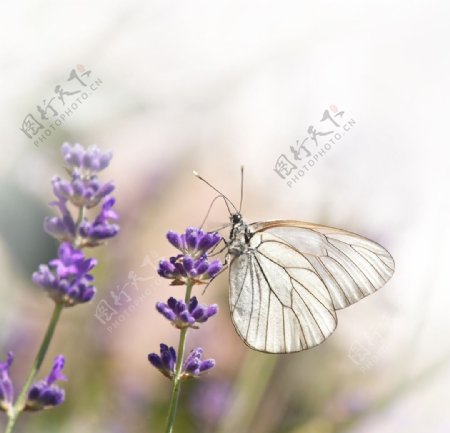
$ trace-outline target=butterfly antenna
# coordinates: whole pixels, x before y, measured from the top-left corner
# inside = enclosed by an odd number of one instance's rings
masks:
[[[220,195],[224,200],[230,215],[232,215],[232,213],[228,203],[233,207],[236,212],[240,212],[238,210],[230,199],[221,192],[210,183],[202,177],[195,171],[193,171],[194,176],[195,176],[205,183]]]
[[[244,180],[244,167],[242,164],[241,169],[241,179],[240,196],[239,213],[241,213],[242,206],[243,200],[243,194],[244,188],[243,190]]]
[[[217,199],[219,199],[223,198],[222,195],[218,195],[212,200],[209,206],[206,214],[200,226],[200,229],[202,229],[210,213],[213,206],[213,205]]]

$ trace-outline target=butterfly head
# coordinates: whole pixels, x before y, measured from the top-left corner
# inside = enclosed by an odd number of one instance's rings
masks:
[[[230,219],[233,226],[239,225],[239,224],[243,222],[242,217],[242,215],[238,212],[236,213],[231,214]]]

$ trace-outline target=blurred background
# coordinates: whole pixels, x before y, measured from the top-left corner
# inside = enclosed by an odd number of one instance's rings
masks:
[[[115,182],[121,234],[106,245],[91,251],[100,263],[95,272],[98,294],[92,303],[65,311],[39,378],[46,376],[55,355],[63,352],[67,359],[66,403],[56,410],[20,417],[16,432],[162,432],[171,384],[147,363],[147,353],[157,351],[160,342],[175,345],[179,334],[153,309],[156,301],[182,295],[181,288],[171,287],[154,272],[158,259],[175,253],[164,237],[168,229],[179,231],[201,222],[215,193],[191,174],[195,169],[237,203],[239,199],[239,165],[245,165],[244,217],[249,221],[283,218],[310,221],[348,229],[382,243],[396,259],[396,273],[385,289],[338,314],[338,329],[323,345],[304,353],[277,356],[251,352],[236,335],[229,317],[227,275],[214,280],[200,302],[220,304],[220,314],[188,337],[187,348],[201,345],[218,363],[212,373],[183,387],[176,432],[191,433],[271,432],[296,433],[448,432],[450,290],[446,270],[450,261],[449,200],[450,175],[448,131],[450,4],[444,1],[247,2],[198,0],[190,2],[152,1],[7,2],[0,17],[0,119],[3,147],[0,162],[0,360],[12,349],[17,357],[11,371],[17,393],[31,364],[51,314],[52,304],[43,292],[31,283],[31,272],[54,256],[57,244],[41,229],[44,216],[54,214],[47,204],[52,198],[50,179],[54,174],[65,176],[59,149],[64,141],[94,144],[114,152],[113,162],[101,177]],[[94,314],[101,300],[110,303],[121,290],[128,295],[112,321],[102,323]],[[218,202],[208,220],[209,229],[228,221],[228,211]],[[312,156],[295,161],[294,154],[303,142]]]

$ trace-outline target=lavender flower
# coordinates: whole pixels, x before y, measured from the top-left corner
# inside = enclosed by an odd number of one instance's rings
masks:
[[[112,208],[116,201],[110,194],[115,190],[112,181],[102,184],[96,174],[107,167],[112,157],[111,152],[101,152],[95,145],[85,149],[79,144],[72,145],[64,143],[61,150],[65,161],[69,164],[68,171],[71,177],[69,181],[56,176],[52,179],[53,191],[57,199],[49,204],[59,210],[59,216],[47,217],[44,222],[44,230],[61,242],[69,242],[74,243],[81,247],[93,247],[99,245],[107,239],[116,236],[119,230],[117,213]],[[85,216],[80,220],[72,216],[69,204],[79,209],[80,215],[83,215],[84,209],[92,209],[101,204],[101,210],[91,221]]]
[[[191,291],[195,285],[209,283],[222,270],[223,266],[219,259],[209,262],[208,254],[218,245],[222,238],[218,233],[207,233],[198,228],[188,227],[184,233],[180,234],[170,231],[166,234],[168,241],[182,253],[167,260],[161,260],[158,269],[158,273],[162,278],[172,279],[171,285],[186,285],[185,301],[170,297],[166,303],[160,302],[156,303],[156,309],[180,331],[178,355],[175,349],[164,344],[160,344],[160,355],[153,353],[148,354],[148,361],[173,382],[173,390],[170,404],[166,431],[173,431],[173,425],[175,420],[180,382],[186,380],[197,377],[211,370],[216,365],[213,359],[202,360],[203,348],[197,348],[190,353],[183,362],[186,338],[188,329],[198,329],[197,323],[203,323],[218,312],[218,305],[200,305],[196,297],[191,297]]]
[[[215,365],[215,360],[213,359],[202,360],[203,350],[202,348],[196,348],[190,352],[183,364],[182,370],[179,379],[181,380],[185,380],[200,376],[212,369]],[[177,357],[175,349],[164,344],[160,344],[160,355],[151,352],[148,356],[149,362],[162,373],[162,374],[170,379],[174,379],[176,374],[175,368],[176,366]]]
[[[64,355],[58,355],[55,359],[51,372],[45,379],[38,382],[31,386],[28,395],[28,399],[25,406],[25,410],[36,411],[51,408],[61,404],[64,400],[66,392],[53,383],[59,380],[67,380],[65,376],[62,373],[65,363]]]
[[[158,273],[161,277],[173,280],[171,285],[183,285],[189,280],[193,281],[196,284],[204,284],[216,276],[221,270],[223,266],[220,260],[215,260],[210,263],[208,260],[206,254],[197,259],[193,259],[191,255],[179,255],[168,260],[161,260],[158,269]]]
[[[7,411],[8,419],[6,431],[12,432],[18,417],[23,410],[36,411],[58,406],[64,401],[65,392],[54,383],[58,380],[66,380],[62,372],[66,360],[62,355],[56,357],[50,373],[46,378],[29,386],[33,381],[43,362],[64,307],[68,307],[88,302],[93,298],[96,290],[93,284],[93,277],[90,272],[98,262],[93,258],[87,258],[81,249],[98,245],[108,238],[115,236],[119,230],[117,213],[112,209],[116,201],[111,195],[115,188],[111,182],[101,183],[96,174],[108,166],[112,156],[111,152],[102,152],[95,145],[85,149],[79,144],[72,145],[65,143],[61,150],[71,179],[66,180],[56,176],[52,179],[53,191],[57,199],[49,204],[57,209],[57,216],[47,217],[44,222],[44,229],[60,242],[57,257],[46,264],[41,264],[32,277],[33,282],[44,289],[55,303],[51,319],[32,368],[16,401],[13,405],[13,388],[9,375],[9,368],[13,360],[11,352],[5,362],[0,364],[0,410]],[[94,208],[100,205],[100,210],[95,213]],[[76,217],[72,214],[75,207]],[[86,209],[91,214],[86,216]]]
[[[112,152],[101,152],[99,148],[95,145],[91,145],[86,149],[78,143],[72,145],[68,143],[64,143],[61,149],[64,159],[69,166],[69,169],[76,174],[81,174],[85,176],[94,174],[106,168],[109,164],[112,157]]]
[[[149,353],[148,358],[149,362],[155,367],[163,374],[170,379],[174,378],[175,373],[175,369],[177,357],[176,354],[175,349],[164,344],[160,344],[160,355],[153,353]]]
[[[189,328],[187,327],[197,329],[196,323],[203,323],[218,312],[218,307],[216,304],[210,305],[200,305],[196,297],[194,296],[189,301],[188,305],[182,300],[177,300],[171,296],[166,303],[160,302],[156,303],[156,309],[178,329]]]
[[[114,185],[110,182],[103,184],[98,180],[97,173],[107,167],[112,157],[111,152],[101,152],[95,145],[85,149],[79,144],[72,145],[64,143],[61,150],[65,161],[69,166],[68,171],[71,176],[71,180],[64,180],[59,177],[52,178],[53,190],[57,200],[49,204],[59,211],[60,216],[47,217],[44,222],[44,229],[51,235],[61,242],[58,252],[58,259],[50,261],[48,265],[40,265],[38,269],[33,275],[33,281],[46,290],[51,298],[56,302],[65,306],[69,306],[90,301],[95,293],[95,288],[92,283],[93,279],[89,272],[96,264],[95,259],[86,259],[81,251],[75,248],[92,247],[100,245],[104,240],[115,236],[119,230],[117,213],[112,209],[115,203],[115,199],[109,195],[114,191]],[[91,221],[84,216],[84,210],[93,208],[101,203],[101,209],[97,216]],[[74,219],[68,205],[79,207],[79,216]]]
[[[106,239],[113,237],[119,232],[119,226],[114,222],[118,221],[118,215],[112,208],[115,203],[115,198],[110,198],[103,203],[102,208],[99,214],[92,223],[86,220],[83,221],[80,225],[79,232],[83,240],[83,246],[96,246],[102,243]]]
[[[14,395],[13,385],[9,375],[9,369],[13,361],[13,354],[14,353],[10,352],[7,354],[7,358],[5,362],[0,362],[0,410],[8,412],[12,406]]]
[[[173,246],[181,251],[185,255],[191,256],[194,259],[202,256],[216,246],[220,242],[222,238],[218,232],[211,233],[205,232],[203,230],[193,227],[188,227],[184,233],[180,235],[172,231],[169,231],[166,236],[169,241]]]
[[[207,372],[212,369],[215,365],[215,360],[213,359],[202,360],[203,350],[202,348],[196,348],[190,352],[183,364],[183,373],[182,378],[185,379],[197,377]]]
[[[67,202],[63,200],[59,200],[50,203],[51,206],[57,207],[61,214],[60,218],[56,216],[50,217],[45,217],[44,222],[44,229],[47,233],[61,242],[75,242],[76,238],[77,230],[76,224],[67,206]]]
[[[48,265],[40,265],[38,271],[34,272],[32,278],[33,282],[47,291],[49,296],[57,303],[61,304],[67,307],[82,303],[89,302],[93,297],[95,293],[95,288],[92,284],[93,278],[89,273],[98,262],[93,258],[85,258],[83,252],[75,248],[69,243],[62,243],[58,250],[58,258],[50,261]]]
[[[188,227],[184,233],[180,235],[172,231],[167,232],[167,238],[169,242],[183,253],[173,257],[168,260],[161,260],[158,269],[158,273],[161,277],[173,280],[171,285],[182,285],[190,281],[195,284],[205,284],[217,275],[222,270],[223,264],[218,260],[208,261],[207,252],[213,249],[219,243],[222,238],[218,233],[208,233],[198,228]]]
[[[111,182],[106,183],[102,185],[96,175],[87,179],[81,178],[78,174],[74,174],[71,181],[64,180],[57,176],[53,177],[52,182],[54,194],[59,199],[63,201],[69,201],[73,204],[78,207],[84,206],[88,209],[94,207],[100,203],[100,201],[113,192],[115,187]]]

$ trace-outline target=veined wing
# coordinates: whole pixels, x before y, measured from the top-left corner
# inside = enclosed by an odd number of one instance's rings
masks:
[[[366,238],[350,232],[330,227],[291,220],[282,220],[250,224],[251,229],[259,233],[267,233],[275,237],[274,246],[279,242],[283,242],[291,247],[293,251],[297,252],[309,263],[328,290],[333,303],[334,310],[344,308],[373,293],[386,284],[394,272],[395,265],[392,257],[387,250],[378,244]]]
[[[256,350],[272,353],[289,353],[311,348],[323,342],[335,329],[337,322],[332,300],[328,289],[309,261],[294,248],[282,239],[269,233],[262,232],[253,234],[246,252],[234,258],[230,265],[230,311],[235,328],[247,345]]]

